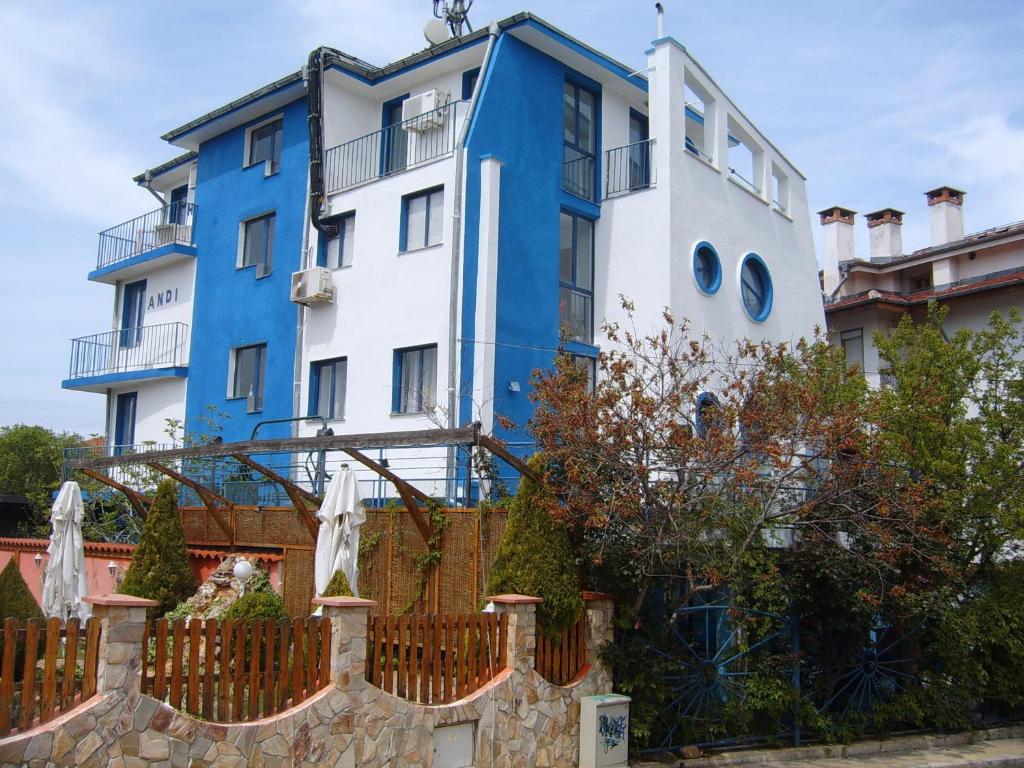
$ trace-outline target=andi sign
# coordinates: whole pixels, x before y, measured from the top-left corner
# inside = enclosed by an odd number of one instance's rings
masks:
[[[150,295],[148,300],[147,309],[151,310],[178,302],[178,288],[170,288]]]

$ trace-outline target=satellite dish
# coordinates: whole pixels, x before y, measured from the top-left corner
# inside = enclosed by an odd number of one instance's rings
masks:
[[[445,42],[449,39],[449,33],[447,25],[442,21],[438,19],[431,19],[425,25],[423,30],[425,38],[430,45],[435,46]]]

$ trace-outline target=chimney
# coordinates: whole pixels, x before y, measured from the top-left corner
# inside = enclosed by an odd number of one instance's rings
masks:
[[[937,246],[962,239],[964,235],[963,212],[962,205],[965,192],[947,186],[943,186],[925,193],[931,210],[931,246]]]
[[[865,215],[869,229],[870,245],[870,259],[875,260],[898,258],[903,255],[901,232],[903,212],[892,208],[887,208]]]
[[[655,6],[657,14],[657,40],[661,40],[665,35],[664,12],[664,8],[661,2],[656,2]]]
[[[832,297],[838,290],[842,279],[840,269],[840,263],[854,260],[854,223],[855,211],[838,206],[834,206],[818,212],[823,230],[824,255],[823,262],[823,290],[827,296]]]

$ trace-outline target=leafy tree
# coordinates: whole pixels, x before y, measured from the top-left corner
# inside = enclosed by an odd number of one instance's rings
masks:
[[[192,595],[196,587],[195,579],[188,562],[185,539],[176,504],[177,486],[172,480],[164,480],[158,487],[143,528],[142,534],[121,587],[123,593],[154,600],[160,605],[152,612],[159,617],[174,608],[178,603]]]
[[[13,618],[24,620],[43,617],[42,611],[31,593],[20,572],[13,557],[0,573],[0,619]]]
[[[583,608],[576,555],[565,525],[553,516],[556,506],[553,498],[544,485],[523,477],[517,493],[508,506],[507,522],[494,562],[487,579],[486,590],[488,594],[517,593],[539,597],[544,600],[537,608],[538,622],[545,633],[554,638],[575,622]],[[544,472],[544,457],[536,454],[528,463],[536,472]]]
[[[0,428],[0,493],[25,496],[35,512],[47,515],[47,520],[53,493],[60,488],[63,450],[81,443],[81,435],[65,432],[57,433],[43,427],[18,424]]]

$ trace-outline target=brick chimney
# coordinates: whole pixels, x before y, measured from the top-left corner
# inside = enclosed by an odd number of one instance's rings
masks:
[[[897,258],[903,255],[901,233],[903,212],[892,208],[887,208],[865,215],[869,230],[870,244],[870,256],[871,260]]]
[[[937,246],[962,239],[964,235],[963,210],[963,204],[964,192],[948,186],[943,186],[925,193],[931,210],[931,246]]]
[[[838,290],[841,280],[840,263],[855,259],[854,243],[854,226],[855,211],[838,206],[834,206],[818,212],[823,233],[824,254],[823,259],[823,290],[827,296],[832,296]]]

